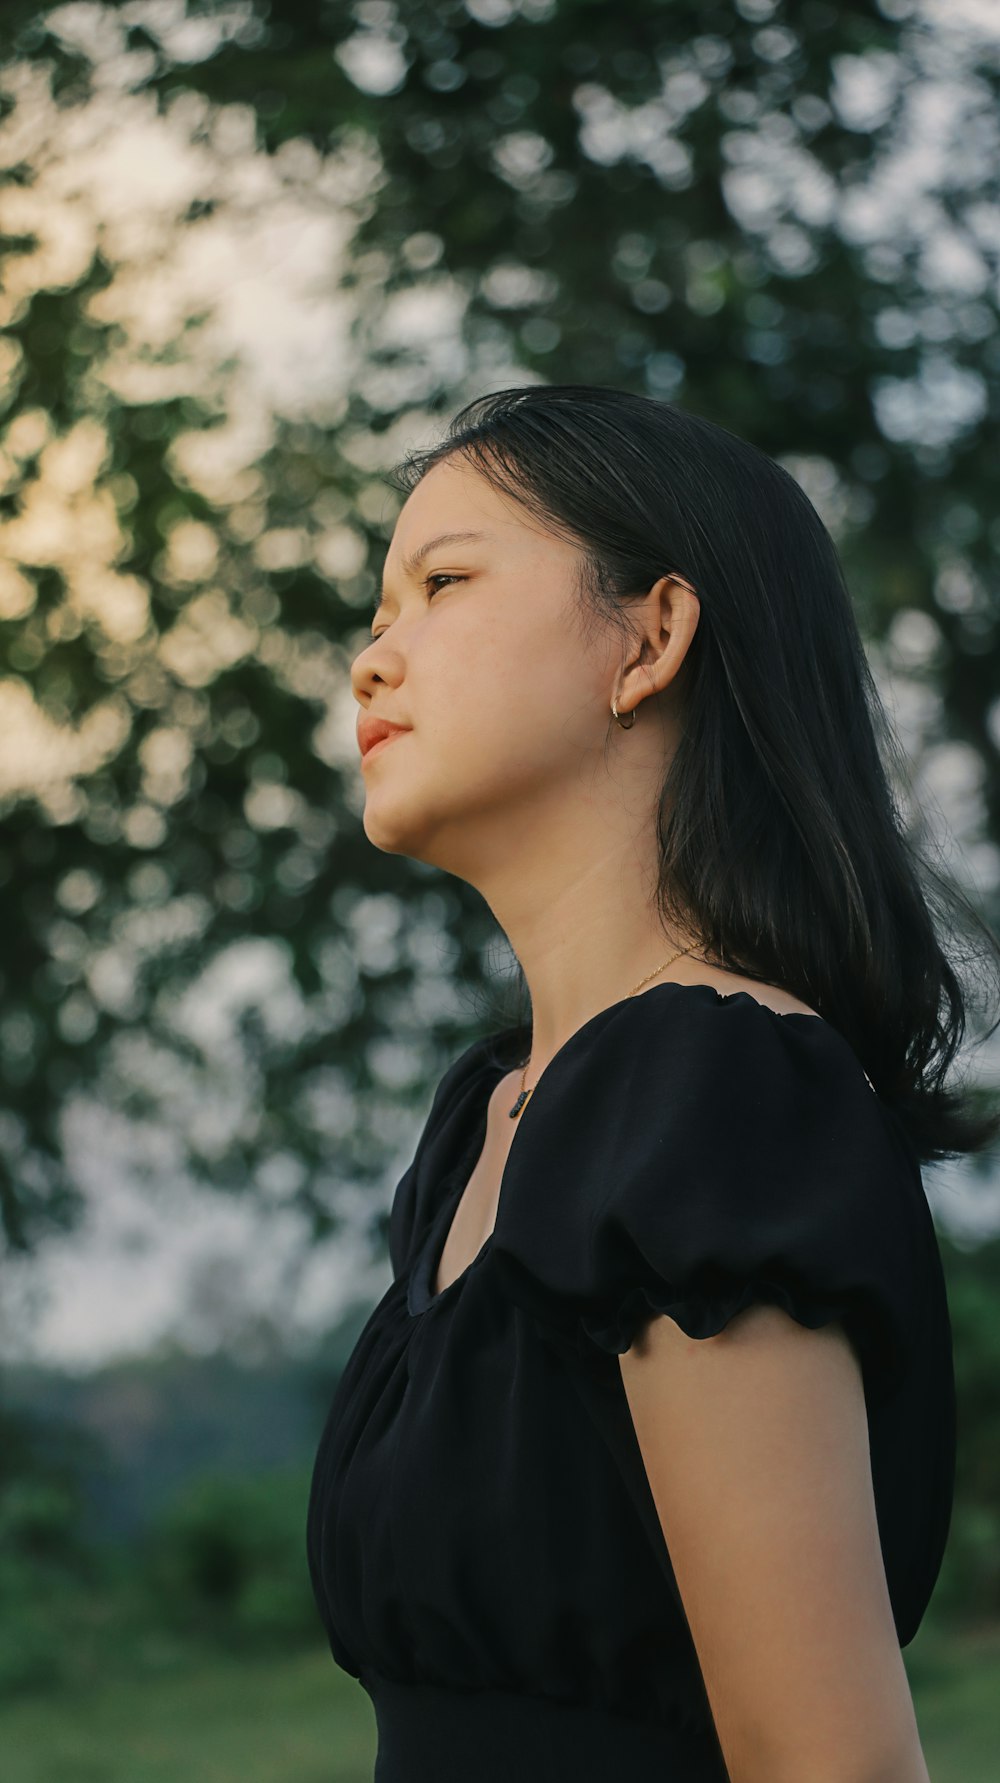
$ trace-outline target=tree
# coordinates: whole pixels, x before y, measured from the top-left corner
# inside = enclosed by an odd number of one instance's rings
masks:
[[[351,1180],[372,1186],[408,1156],[413,1120],[444,1060],[472,1036],[503,946],[480,899],[461,883],[430,882],[417,863],[379,858],[361,835],[347,675],[397,506],[383,475],[402,450],[483,387],[530,380],[613,382],[679,401],[752,439],[798,475],[834,532],[876,663],[906,681],[918,827],[927,818],[943,759],[964,771],[971,795],[962,841],[995,901],[1000,824],[995,423],[998,387],[996,180],[1000,43],[910,5],[682,1],[629,14],[598,0],[363,0],[349,6],[189,4],[181,13],[133,4],[6,10],[0,152],[5,289],[0,724],[21,746],[6,752],[0,867],[8,918],[0,927],[0,1213],[7,1246],[27,1250],[80,1213],[63,1134],[69,1097],[90,1094],[136,1123],[137,1172],[187,1175],[297,1210],[310,1243],[336,1227]],[[193,309],[158,339],[153,324],[183,250],[225,214],[245,221],[263,195],[349,221],[323,296],[350,305],[352,358],[340,386],[293,417],[276,410],[249,460],[222,449],[245,404],[245,365],[212,355],[210,317]],[[205,158],[185,213],[145,250],[101,216],[97,194],[62,204],[60,232],[44,219],[88,116],[111,129],[142,114]]]

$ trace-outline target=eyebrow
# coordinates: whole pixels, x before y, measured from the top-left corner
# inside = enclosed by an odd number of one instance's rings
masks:
[[[483,541],[489,539],[492,535],[478,531],[451,531],[436,536],[402,559],[402,573],[408,577],[414,576],[428,555],[436,548],[462,542]],[[388,598],[383,586],[373,618]]]

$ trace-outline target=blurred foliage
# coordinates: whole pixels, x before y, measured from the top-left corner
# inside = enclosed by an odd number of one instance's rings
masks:
[[[350,677],[398,505],[384,470],[481,389],[530,380],[613,383],[677,401],[753,440],[800,478],[838,541],[872,656],[899,680],[921,827],[944,769],[968,786],[954,824],[994,897],[1000,824],[996,413],[1000,45],[939,8],[935,21],[909,0],[835,6],[822,0],[677,0],[628,12],[601,0],[362,0],[349,4],[36,5],[7,0],[0,25],[0,888],[0,1221],[7,1246],[25,1251],[80,1216],[68,1118],[86,1094],[105,1111],[99,1137],[122,1147],[114,1166],[156,1183],[178,1173],[298,1215],[306,1244],[328,1236],[343,1218],[345,1185],[379,1185],[405,1161],[429,1086],[492,1005],[505,943],[477,893],[379,852],[363,836]],[[247,350],[219,330],[191,268],[215,253],[235,286],[275,255],[270,277],[295,283],[297,248],[337,223],[311,291],[343,324],[300,345],[315,356],[315,390],[265,402]]]
[[[0,1404],[0,1696],[26,1689],[51,1689],[67,1675],[64,1662],[67,1646],[62,1620],[67,1605],[85,1600],[106,1586],[106,1569],[95,1546],[84,1537],[84,1474],[93,1461],[96,1444],[88,1434],[69,1425],[45,1423],[26,1408]]]
[[[307,1470],[286,1467],[247,1477],[208,1474],[189,1484],[145,1531],[138,1548],[140,1572],[162,1625],[176,1632],[218,1638],[241,1645],[279,1644],[316,1638],[317,1612],[305,1561],[302,1528],[309,1483]]]
[[[276,1347],[267,1355],[250,1361],[241,1346],[207,1353],[168,1341],[131,1356],[119,1355],[86,1374],[68,1373],[56,1366],[14,1366],[4,1371],[3,1396],[9,1417],[7,1441],[21,1411],[29,1411],[39,1435],[55,1441],[59,1430],[71,1430],[76,1447],[72,1477],[80,1499],[80,1536],[104,1546],[130,1541],[191,1481],[209,1471],[253,1476],[312,1459],[335,1386],[371,1303],[364,1308],[354,1307],[325,1332],[306,1357]]]
[[[935,1612],[946,1619],[1000,1622],[1000,1400],[996,1391],[1000,1372],[1000,1238],[994,1238],[967,1251],[944,1239],[942,1247],[953,1333],[958,1414],[958,1447],[953,1520],[934,1602]]]
[[[193,1649],[249,1653],[290,1649],[323,1640],[307,1568],[303,1531],[312,1455],[281,1465],[229,1471],[217,1461],[184,1478],[165,1498],[146,1482],[146,1502],[125,1537],[97,1540],[89,1532],[99,1441],[92,1432],[6,1405],[0,1414],[0,1698],[96,1682],[106,1668],[156,1672]],[[216,1452],[223,1454],[227,1431],[221,1430]]]

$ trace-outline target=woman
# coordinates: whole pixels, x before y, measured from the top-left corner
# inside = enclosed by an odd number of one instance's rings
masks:
[[[318,1453],[307,1522],[310,1571],[334,1658],[371,1693],[380,1737],[375,1776],[387,1783],[656,1779],[656,1783],[915,1783],[927,1777],[900,1650],[915,1634],[937,1577],[950,1518],[955,1442],[951,1337],[941,1263],[919,1164],[984,1148],[1000,1130],[941,1080],[963,1034],[964,996],[934,929],[878,750],[893,748],[830,538],[796,481],[748,443],[669,404],[594,385],[505,390],[468,405],[440,445],[409,456],[394,480],[407,496],[394,528],[371,642],[353,662],[369,841],[467,880],[488,902],[522,969],[531,1014],[468,1047],[445,1071],[390,1213],[392,1284],[369,1318],[338,1385]]]

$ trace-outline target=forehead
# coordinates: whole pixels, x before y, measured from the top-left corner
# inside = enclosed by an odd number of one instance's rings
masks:
[[[525,533],[538,533],[538,522],[508,493],[495,487],[481,469],[453,455],[432,466],[410,492],[398,516],[389,553],[403,575],[413,574],[430,548],[468,542],[517,543]]]

